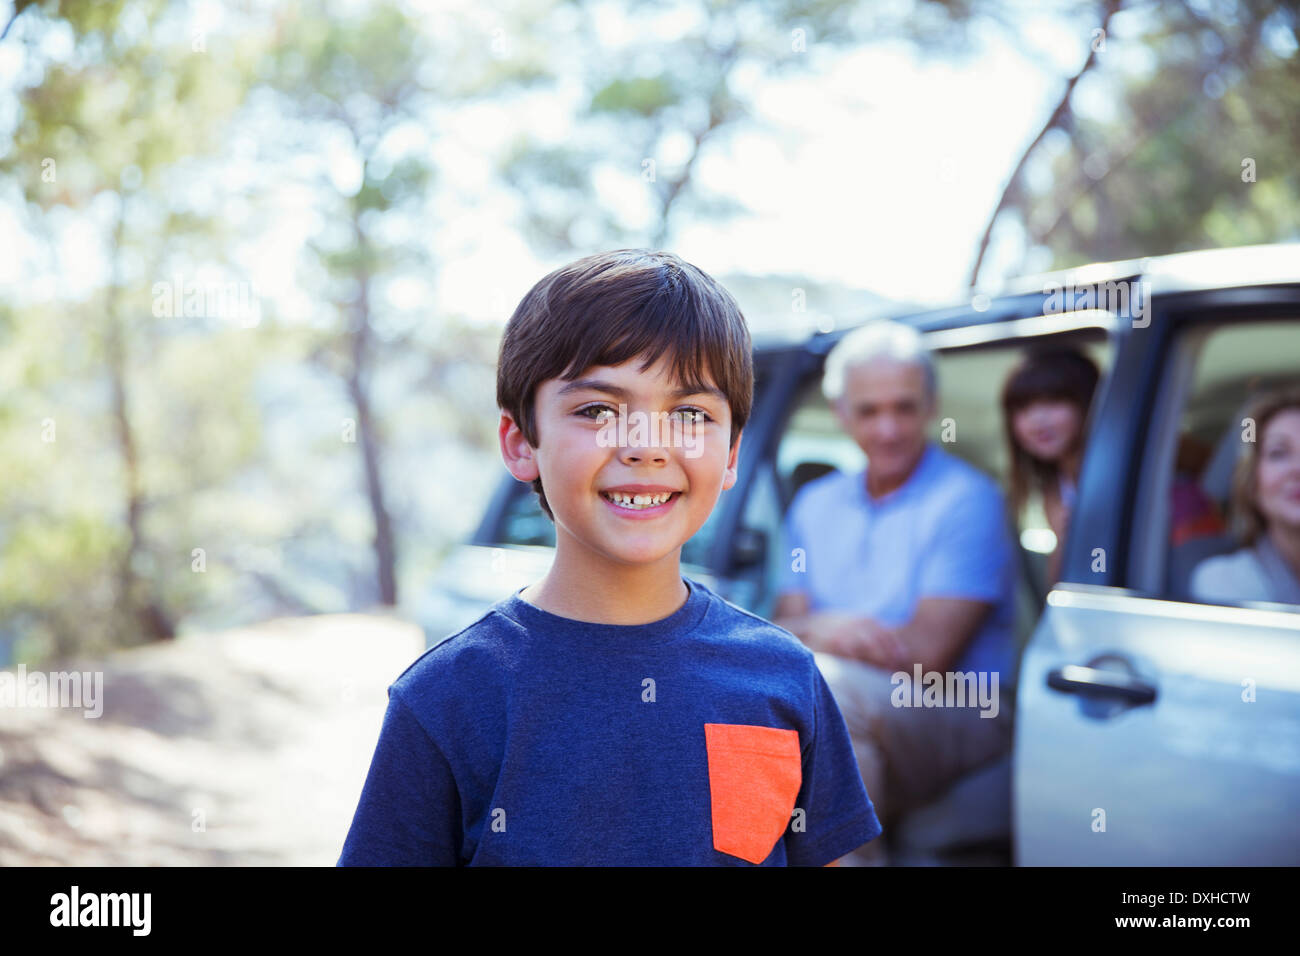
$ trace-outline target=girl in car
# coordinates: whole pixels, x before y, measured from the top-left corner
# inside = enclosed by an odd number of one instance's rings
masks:
[[[1087,416],[1099,377],[1098,366],[1084,353],[1072,348],[1050,348],[1030,351],[1012,371],[1004,384],[1001,399],[1010,460],[1010,506],[1018,520],[1022,518],[1032,494],[1040,494],[1046,518],[1057,543],[1047,562],[1047,588],[1059,578],[1062,545],[1073,506],[1082,456]]]

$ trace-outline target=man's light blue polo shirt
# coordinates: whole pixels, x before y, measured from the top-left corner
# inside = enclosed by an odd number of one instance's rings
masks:
[[[844,611],[863,614],[893,628],[909,622],[920,598],[949,597],[986,601],[996,605],[951,669],[958,671],[997,671],[1004,687],[1014,677],[1015,568],[1002,495],[993,479],[930,442],[906,483],[878,500],[867,493],[866,469],[854,473],[832,472],[801,487],[784,520],[784,557],[778,592],[801,592],[809,596],[812,611]],[[804,570],[796,570],[796,549],[802,549]]]

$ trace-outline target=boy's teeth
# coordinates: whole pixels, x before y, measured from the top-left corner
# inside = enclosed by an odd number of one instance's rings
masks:
[[[618,492],[606,492],[606,497],[626,507],[652,507],[664,503],[671,497],[672,493],[663,493],[652,495],[634,495]]]

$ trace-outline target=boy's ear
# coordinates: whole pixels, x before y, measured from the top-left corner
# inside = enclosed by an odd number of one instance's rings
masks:
[[[502,411],[498,431],[500,445],[504,461],[508,469],[516,479],[525,482],[531,482],[540,476],[533,449],[529,444],[517,424],[509,414]]]
[[[737,433],[735,442],[731,448],[727,465],[722,485],[722,490],[730,489],[736,483],[738,470],[738,455],[743,434],[743,429]]]

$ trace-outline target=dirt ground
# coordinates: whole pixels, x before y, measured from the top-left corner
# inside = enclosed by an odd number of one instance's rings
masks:
[[[250,628],[190,636],[169,644],[125,651],[103,660],[74,662],[60,669],[103,672],[103,715],[88,719],[81,709],[0,706],[0,865],[180,865],[334,865],[358,799],[387,702],[386,688],[424,649],[423,635],[415,625],[379,615],[330,615],[276,620]]]

